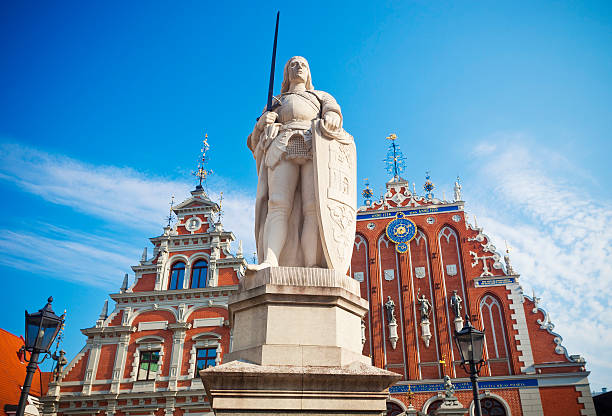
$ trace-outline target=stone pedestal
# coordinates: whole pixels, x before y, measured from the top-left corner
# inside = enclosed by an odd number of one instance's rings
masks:
[[[459,416],[465,416],[469,409],[463,407],[456,396],[452,395],[444,398],[444,401],[440,407],[435,411],[434,415]]]
[[[234,335],[232,349],[224,358],[227,364],[203,370],[200,374],[216,416],[261,415],[265,414],[288,415],[380,415],[386,408],[387,388],[402,377],[397,374],[370,366],[370,358],[361,355],[361,319],[367,311],[367,302],[360,297],[359,282],[333,270],[312,268],[275,267],[249,274],[241,281],[239,291],[229,299],[230,320]]]

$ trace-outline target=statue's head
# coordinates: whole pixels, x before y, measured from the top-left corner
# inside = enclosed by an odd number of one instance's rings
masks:
[[[308,63],[306,59],[300,56],[294,56],[288,60],[284,68],[283,81],[281,87],[281,93],[287,92],[292,82],[301,82],[305,84],[306,90],[314,90],[314,88]]]

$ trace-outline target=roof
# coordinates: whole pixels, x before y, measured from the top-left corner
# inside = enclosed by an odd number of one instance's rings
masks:
[[[27,362],[20,359],[19,350],[24,344],[23,338],[17,336],[5,330],[0,328],[0,414],[2,413],[5,405],[17,405],[21,394],[21,387],[25,379]],[[38,368],[32,380],[32,385],[30,391],[30,395],[40,397],[47,394],[48,384],[51,379],[51,372],[41,372]]]

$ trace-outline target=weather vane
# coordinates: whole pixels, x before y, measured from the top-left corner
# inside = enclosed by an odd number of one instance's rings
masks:
[[[368,178],[365,178],[365,183],[366,187],[362,190],[362,195],[364,199],[364,205],[367,206],[371,206],[372,201],[371,200],[371,199],[373,195],[373,191],[370,187]]]
[[[429,199],[433,198],[433,191],[435,187],[435,185],[430,179],[430,172],[426,170],[426,180],[423,186],[423,190],[424,189],[426,193],[426,197]]]
[[[173,209],[174,200],[174,196],[172,196],[171,199],[169,213],[168,218],[167,216],[168,224],[167,222],[167,227],[170,227],[171,225]]]
[[[203,181],[205,182],[207,177],[214,172],[205,168],[208,160],[207,153],[210,147],[207,141],[208,136],[206,133],[202,142],[201,156],[198,163],[197,171],[191,173],[199,179],[199,183],[196,189],[201,189]]]
[[[398,144],[396,144],[397,134],[390,134],[386,139],[391,141],[388,150],[387,155],[384,161],[386,165],[387,172],[393,175],[393,180],[397,182],[400,178],[400,174],[404,171],[405,167],[405,158],[402,153]]]

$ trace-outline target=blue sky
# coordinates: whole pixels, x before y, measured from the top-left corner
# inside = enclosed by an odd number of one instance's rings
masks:
[[[119,289],[123,275],[139,258],[148,238],[160,233],[171,195],[182,201],[195,183],[190,173],[195,167],[203,133],[209,133],[211,167],[215,173],[208,184],[212,198],[224,190],[225,222],[252,252],[252,202],[256,186],[254,162],[244,142],[265,103],[275,11],[281,9],[276,92],[279,88],[283,64],[291,55],[304,55],[310,62],[315,87],[332,93],[343,108],[345,128],[357,139],[360,178],[368,177],[378,196],[387,177],[382,161],[386,153],[385,136],[395,132],[409,163],[404,176],[421,187],[426,169],[431,172],[438,196],[451,196],[453,179],[460,174],[470,219],[474,216],[501,251],[507,239],[525,291],[536,290],[570,353],[583,353],[589,364],[593,388],[610,385],[612,326],[609,321],[612,266],[612,238],[606,228],[612,221],[612,170],[608,167],[612,148],[612,9],[608,2],[350,2],[267,3],[232,2],[232,8],[209,2],[107,2],[23,2],[6,5],[0,12],[0,187],[0,240],[4,311],[0,326],[12,332],[22,333],[23,309],[37,310],[52,293],[57,311],[69,309],[64,347],[72,357],[85,342],[78,329],[93,325],[108,293]]]

